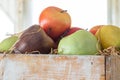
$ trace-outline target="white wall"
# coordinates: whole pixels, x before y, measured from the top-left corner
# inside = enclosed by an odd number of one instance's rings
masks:
[[[48,6],[56,6],[61,8],[67,10],[70,15],[71,15],[72,19],[72,26],[81,27],[86,29],[87,27],[88,29],[95,25],[103,24],[107,24],[107,0],[63,0],[65,1],[61,0],[33,0],[33,24],[38,23],[39,14],[40,14],[43,9]]]
[[[4,38],[8,37],[7,34],[13,34],[14,32],[14,25],[7,15],[0,9],[0,40],[1,42]]]
[[[38,24],[38,19],[41,12],[44,8],[50,6],[54,6],[59,7],[68,11],[68,12],[71,16],[72,20],[72,26],[79,27],[86,29],[88,28],[89,29],[95,25],[103,24],[107,24],[107,0],[63,0],[30,0],[0,0],[0,9],[1,9],[6,12],[4,14],[1,10],[0,13],[0,40],[4,39],[5,35],[8,33],[13,34],[11,33],[18,32],[33,24]]]

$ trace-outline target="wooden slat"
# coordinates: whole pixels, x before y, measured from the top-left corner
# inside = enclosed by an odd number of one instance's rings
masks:
[[[4,68],[4,62],[5,64],[4,59],[4,55],[0,55],[0,80],[3,80]]]
[[[120,56],[116,55],[112,55],[114,56],[107,56],[106,59],[106,80],[120,80]]]
[[[3,58],[0,58],[0,63],[3,67],[2,68],[2,75],[0,75],[1,79],[0,80],[105,80],[105,57],[103,56],[80,56],[74,55],[70,56],[56,55],[25,55],[19,54],[21,55],[16,54],[18,55],[7,55]],[[4,62],[3,66],[2,63],[2,61]],[[0,56],[2,56],[1,54]],[[0,71],[1,73],[1,69]]]

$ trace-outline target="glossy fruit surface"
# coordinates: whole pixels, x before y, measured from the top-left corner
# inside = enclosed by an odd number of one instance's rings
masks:
[[[99,40],[101,44],[104,49],[110,47],[110,46],[119,47],[120,49],[120,28],[118,26],[112,25],[106,25],[101,28],[99,30],[96,35],[96,36]]]
[[[76,55],[76,54],[79,55],[93,55],[97,53],[100,48],[96,38],[93,34],[85,30],[81,30],[77,31],[74,33],[61,39],[58,46],[58,53],[61,54]]]
[[[50,53],[51,49],[54,47],[54,41],[46,34],[42,28],[41,29],[39,25],[33,25],[31,26],[24,31],[21,35],[19,39],[15,44],[13,47],[13,52],[16,53],[22,53],[22,54],[34,52],[38,52],[42,54],[46,54]]]
[[[71,18],[69,14],[68,14],[66,10],[61,10],[63,9],[54,6],[50,6],[50,7],[45,8],[41,13],[39,17],[39,23],[40,25],[45,31],[52,39],[56,39],[68,29],[70,28],[71,24]]]

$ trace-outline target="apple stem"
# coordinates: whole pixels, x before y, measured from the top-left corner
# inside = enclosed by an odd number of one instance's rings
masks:
[[[67,10],[62,10],[61,13],[67,12]]]

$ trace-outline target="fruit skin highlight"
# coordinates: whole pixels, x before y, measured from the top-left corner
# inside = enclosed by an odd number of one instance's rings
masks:
[[[105,25],[101,27],[96,34],[96,36],[100,42],[103,48],[104,49],[105,49],[112,46],[115,47],[119,48],[120,50],[120,28],[118,26],[112,25]]]
[[[71,24],[71,17],[67,11],[65,10],[61,10],[63,9],[54,6],[50,6],[46,8],[41,12],[41,13],[39,17],[39,23],[40,25],[45,31],[54,41],[60,37],[66,30],[70,28]]]
[[[2,42],[1,40],[0,47],[0,52],[9,52],[9,50],[14,44],[18,39],[18,36],[12,35],[12,36],[5,38]]]
[[[74,33],[61,39],[58,45],[58,54],[73,55],[93,55],[97,53],[100,48],[100,45],[99,45],[97,40],[95,36],[91,33],[85,30],[79,30]]]

